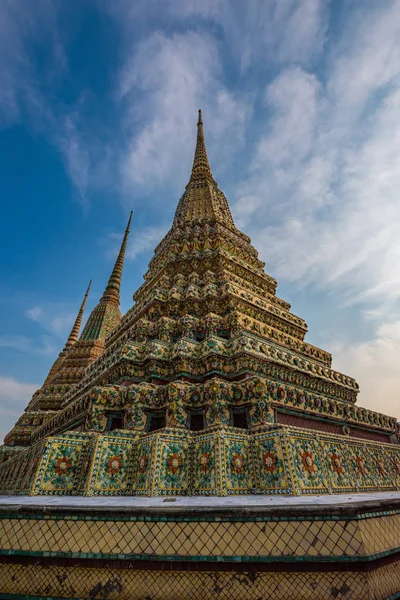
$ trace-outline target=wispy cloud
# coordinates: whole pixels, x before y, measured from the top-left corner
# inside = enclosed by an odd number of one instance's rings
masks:
[[[16,420],[22,413],[33,394],[39,387],[37,384],[23,383],[9,377],[0,376],[0,416],[1,420],[0,441],[13,426]]]
[[[126,259],[130,260],[134,260],[140,255],[152,251],[158,244],[166,233],[170,226],[170,224],[166,224],[161,226],[153,226],[141,227],[138,229],[133,229],[130,234],[126,252]],[[107,255],[109,259],[115,259],[121,246],[122,233],[112,232],[108,234]],[[104,246],[104,239],[101,240],[101,245]]]
[[[214,131],[214,153],[224,146],[229,156],[229,148],[234,139],[238,142],[243,135],[243,128],[248,109],[247,105],[223,86],[221,78],[221,64],[216,41],[208,35],[192,32],[169,36],[156,32],[139,45],[123,69],[121,75],[120,94],[125,103],[125,108],[129,117],[131,140],[123,162],[123,173],[127,182],[148,190],[161,185],[170,186],[176,191],[181,190],[188,175],[191,157],[187,149],[193,146],[194,125],[198,108],[203,108],[206,114],[210,132]]]
[[[86,204],[89,185],[97,185],[101,179],[98,163],[105,160],[105,150],[95,134],[82,124],[82,115],[86,109],[87,98],[84,89],[76,102],[69,105],[63,102],[58,96],[60,84],[62,77],[68,75],[69,68],[62,31],[63,9],[55,0],[33,0],[27,3],[22,0],[3,0],[0,4],[0,69],[2,76],[2,83],[0,87],[0,128],[16,123],[23,123],[36,133],[45,137],[59,152],[72,185],[75,189],[80,200]],[[46,46],[46,61],[38,61],[37,54]]]
[[[25,311],[25,315],[31,320],[39,324],[47,331],[53,335],[63,338],[67,336],[71,328],[76,317],[72,312],[68,310],[64,304],[47,302],[43,304],[33,306]]]
[[[0,338],[0,347],[6,348],[10,348],[22,351],[26,351],[30,349],[32,345],[32,340],[24,336],[18,335],[2,335]]]
[[[141,254],[151,251],[156,247],[166,233],[170,225],[164,225],[166,226],[154,227],[148,227],[140,229],[138,232],[133,232],[132,238],[128,246],[127,253],[127,257],[130,259],[134,259]]]
[[[265,88],[270,118],[253,154],[251,174],[243,185],[234,211],[242,225],[247,227],[277,276],[301,285],[307,284],[336,289],[344,303],[376,303],[396,301],[400,296],[400,272],[397,266],[400,258],[400,205],[398,201],[400,174],[397,164],[400,151],[400,134],[394,125],[400,110],[400,61],[391,57],[399,53],[398,45],[400,2],[394,2],[382,11],[377,24],[373,16],[357,12],[351,24],[352,45],[348,45],[347,32],[332,54],[330,75],[325,86],[316,76],[299,67],[285,69]],[[375,78],[366,77],[372,60],[372,69],[382,73]]]
[[[9,334],[0,336],[0,348],[8,348],[23,352],[28,352],[31,354],[51,355],[55,356],[59,351],[51,338],[46,335],[39,336],[35,339],[19,335],[11,335]]]
[[[400,320],[392,323],[382,323],[378,328],[375,337],[365,342],[345,346],[338,343],[334,349],[334,366],[340,370],[345,370],[358,378],[361,383],[361,405],[374,410],[378,410],[387,414],[400,417],[399,410],[400,372],[399,366],[400,360]]]
[[[0,7],[0,68],[2,75],[2,84],[0,90],[0,124],[6,124],[12,122],[26,114],[32,114],[36,115],[46,110],[46,102],[43,86],[47,84],[35,77],[35,61],[31,50],[46,41],[48,45],[49,74],[53,74],[55,81],[60,71],[66,67],[65,55],[58,30],[58,17],[54,2],[50,0],[32,0],[29,5],[21,0],[2,0]]]
[[[249,2],[238,0],[204,0],[200,2],[193,0],[170,0],[167,5],[174,18],[191,23],[190,18],[203,18],[207,24],[215,22],[222,30],[228,47],[242,69],[246,70],[262,58],[267,62],[277,63],[286,61],[305,62],[315,53],[322,49],[327,24],[326,13],[327,2],[323,0],[253,0]]]

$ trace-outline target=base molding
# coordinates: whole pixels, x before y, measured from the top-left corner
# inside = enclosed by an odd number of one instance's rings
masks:
[[[270,598],[276,600],[331,600],[335,598],[350,598],[354,600],[385,600],[400,597],[400,560],[363,570],[344,570],[320,568],[320,565],[308,565],[300,570],[277,569],[265,570],[258,565],[224,565],[224,569],[216,563],[204,565],[200,563],[187,565],[173,564],[146,565],[142,563],[141,568],[124,565],[84,566],[73,561],[69,564],[52,564],[41,559],[34,564],[0,562],[0,580],[2,584],[1,600],[62,599],[144,600],[183,600],[189,598],[196,600],[255,600]]]
[[[165,499],[90,498],[70,499],[71,504],[64,498],[0,498],[0,599],[166,600],[257,600],[270,598],[276,600],[328,600],[343,598],[354,600],[385,600],[400,597],[400,494],[394,492],[356,496],[339,500],[336,496],[277,498],[273,502],[248,496],[240,498],[181,498],[165,503]]]

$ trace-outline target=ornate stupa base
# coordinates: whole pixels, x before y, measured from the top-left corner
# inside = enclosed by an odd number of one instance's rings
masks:
[[[0,599],[191,600],[225,599],[326,600],[383,600],[400,596],[400,427],[395,418],[357,406],[358,382],[332,368],[331,354],[306,342],[307,325],[276,292],[278,282],[267,273],[249,237],[236,228],[226,199],[213,177],[206,152],[202,119],[200,111],[192,173],[178,204],[172,226],[156,248],[133,305],[123,316],[118,305],[121,277],[131,218],[106,288],[77,339],[86,295],[67,343],[0,449],[0,494],[11,495],[0,500]]]
[[[259,494],[301,495],[306,494],[343,494],[358,492],[400,490],[400,445],[385,444],[291,427],[276,425],[260,427],[250,431],[221,425],[197,432],[176,428],[165,428],[153,433],[139,433],[121,430],[106,434],[68,432],[62,435],[47,438],[27,451],[18,454],[2,465],[1,493],[6,494],[107,496],[163,496],[174,495],[195,496],[199,495],[216,496]]]
[[[238,600],[268,598],[276,600],[348,598],[352,600],[384,600],[395,597],[400,587],[400,492],[333,496],[283,497],[249,496],[222,498],[48,498],[0,498],[0,598],[93,599],[143,600],[214,599]]]

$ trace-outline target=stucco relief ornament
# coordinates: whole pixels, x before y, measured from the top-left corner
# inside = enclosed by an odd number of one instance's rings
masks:
[[[307,451],[303,453],[301,458],[304,469],[310,473],[314,473],[317,469],[316,465],[315,465],[313,456],[311,452]]]
[[[357,469],[363,474],[361,475],[366,475],[368,474],[368,470],[362,457],[357,457],[355,462],[356,462]]]
[[[232,460],[231,462],[233,470],[236,473],[241,473],[244,469],[245,465],[245,461],[243,456],[240,454],[236,454],[236,453],[232,456]]]
[[[263,456],[263,463],[266,471],[271,473],[272,472],[276,470],[276,467],[277,459],[276,455],[270,452],[265,452]]]
[[[397,459],[393,459],[393,463],[395,470],[398,475],[400,475],[400,463]]]
[[[210,465],[210,454],[209,452],[205,452],[200,455],[199,460],[199,467],[201,472],[206,473],[209,471]]]
[[[140,473],[144,473],[146,469],[147,465],[147,458],[145,455],[141,455],[138,462],[138,470]]]
[[[332,467],[335,472],[339,474],[341,474],[344,472],[344,468],[342,464],[342,461],[341,456],[335,453],[331,455],[331,459]]]
[[[378,470],[381,475],[386,475],[386,470],[384,464],[382,460],[378,460],[376,464]]]
[[[63,456],[58,458],[56,462],[54,467],[55,471],[58,475],[66,475],[71,466],[71,463],[70,458]]]
[[[109,474],[114,475],[119,472],[122,466],[122,462],[121,458],[117,456],[112,456],[109,460],[107,464],[107,470]]]
[[[182,465],[182,461],[181,457],[177,454],[176,453],[172,453],[169,457],[167,463],[168,468],[169,472],[174,474],[177,473]]]

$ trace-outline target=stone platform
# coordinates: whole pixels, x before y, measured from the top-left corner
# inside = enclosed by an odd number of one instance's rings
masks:
[[[400,597],[400,492],[296,497],[248,496],[222,498],[188,497],[147,498],[139,497],[0,497],[0,599],[43,598],[79,598],[131,600],[222,599],[270,599],[282,600],[346,598],[350,600],[386,600]]]

